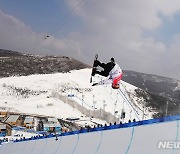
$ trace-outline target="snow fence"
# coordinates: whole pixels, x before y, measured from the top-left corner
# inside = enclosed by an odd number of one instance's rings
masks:
[[[56,136],[52,135],[21,140],[2,144],[0,147],[0,153],[9,154],[65,154],[167,154],[180,154],[180,115],[161,118],[135,122],[114,125],[89,129],[85,129],[78,131],[68,132],[60,134]]]

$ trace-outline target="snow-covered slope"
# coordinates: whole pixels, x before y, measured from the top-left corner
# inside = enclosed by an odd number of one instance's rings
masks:
[[[115,90],[111,88],[111,85],[99,86],[92,87],[89,81],[91,69],[83,69],[79,70],[74,70],[68,73],[59,73],[53,74],[35,75],[15,77],[0,78],[0,110],[5,110],[18,112],[23,113],[27,113],[43,115],[52,116],[59,118],[65,119],[69,117],[76,117],[80,119],[79,123],[83,121],[87,122],[90,121],[96,121],[96,123],[105,123],[105,121],[100,120],[90,117],[84,116],[88,114],[80,112],[75,106],[71,106],[66,102],[70,99],[74,101],[88,110],[89,112],[94,111],[99,111],[101,115],[103,110],[104,111],[108,112],[115,117],[121,121],[126,122],[129,120],[137,119],[136,120],[148,119],[152,117],[153,112],[149,112],[149,109],[143,107],[143,100],[139,101],[134,94],[136,87],[125,82],[121,81],[121,85],[119,90]],[[54,94],[58,94],[67,97],[67,101],[64,101],[54,96]],[[102,80],[101,76],[97,76],[92,79],[96,81]],[[122,118],[123,113],[125,113],[125,119]],[[127,95],[126,91],[130,94],[131,98]]]

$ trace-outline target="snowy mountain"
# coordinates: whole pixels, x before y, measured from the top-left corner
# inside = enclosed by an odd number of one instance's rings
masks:
[[[132,71],[124,71],[124,73],[123,80],[144,90],[144,91],[139,90],[137,91],[136,91],[138,96],[144,97],[144,99],[147,99],[147,92],[151,97],[151,101],[150,99],[149,104],[152,108],[156,108],[158,113],[157,117],[162,117],[166,115],[175,115],[180,114],[180,81],[175,79],[159,76],[150,74],[146,74]]]
[[[34,55],[24,54],[17,52],[6,50],[4,50],[0,49],[0,77],[19,76],[24,76],[34,74],[48,74],[58,72],[67,72],[71,70],[76,69],[76,70],[85,68],[89,68],[91,67],[81,62],[69,57],[63,56],[44,56]]]
[[[160,95],[161,96],[174,99],[180,100],[180,81],[175,79],[165,77],[149,74],[142,73],[131,71],[124,71],[124,75],[123,80],[136,86],[149,92]]]
[[[168,112],[166,103],[167,99],[162,96],[150,93],[130,84],[126,82],[122,81],[120,90],[114,90],[109,86],[111,85],[105,86],[92,87],[89,81],[91,71],[90,66],[84,64],[72,58],[61,56],[44,56],[46,57],[22,54],[18,52],[0,50],[0,71],[1,77],[6,77],[0,79],[0,105],[1,109],[23,113],[29,113],[53,116],[64,119],[80,119],[75,121],[80,124],[101,124],[120,121],[124,122],[135,119],[137,120],[148,119],[154,117],[160,117],[171,114],[173,112]],[[170,109],[176,114],[179,110],[176,111],[178,104],[171,100],[168,100]],[[93,81],[98,81],[102,79],[101,77],[97,76]]]
[[[35,75],[15,77],[0,78],[0,110],[4,109],[10,111],[22,113],[27,113],[41,115],[53,116],[61,119],[74,118],[80,119],[75,122],[79,124],[86,125],[84,124],[92,125],[96,123],[103,124],[113,122],[127,122],[130,120],[136,119],[136,121],[151,118],[154,112],[150,107],[146,107],[144,101],[136,97],[135,94],[136,87],[122,81],[121,88],[120,90],[113,90],[110,85],[93,87],[91,85],[89,82],[89,76],[91,69],[83,69],[79,70],[74,70],[68,73],[60,73],[39,75]],[[131,100],[126,92],[126,91],[132,95]],[[101,79],[98,75],[94,80],[99,80]],[[74,102],[73,105],[68,102]],[[122,117],[125,112],[125,118]],[[78,103],[80,107],[78,109]]]

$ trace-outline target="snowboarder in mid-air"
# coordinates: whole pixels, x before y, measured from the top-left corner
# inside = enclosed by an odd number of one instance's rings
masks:
[[[107,77],[108,78],[97,83],[95,83],[91,86],[100,85],[108,84],[112,83],[112,88],[114,89],[118,89],[120,86],[120,81],[122,78],[122,71],[119,65],[116,63],[114,58],[112,58],[111,57],[110,62],[106,63],[108,64],[103,63],[96,59],[94,62],[94,68],[93,66],[92,76],[95,76],[95,74],[99,74],[99,75]],[[102,67],[103,69],[102,71],[98,70],[97,69],[98,66]]]

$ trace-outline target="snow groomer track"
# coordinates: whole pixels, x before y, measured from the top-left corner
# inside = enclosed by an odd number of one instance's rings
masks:
[[[72,154],[167,154],[180,154],[180,147],[176,146],[172,147],[172,143],[176,143],[180,141],[180,115],[163,118],[148,120],[108,126],[90,129],[89,130],[85,129],[78,131],[62,133],[61,135],[53,136],[40,137],[35,139],[27,139],[20,141],[16,141],[7,143],[0,146],[0,153],[9,154]],[[164,145],[158,148],[159,142],[167,142],[170,141],[171,143],[170,145],[164,146]]]

